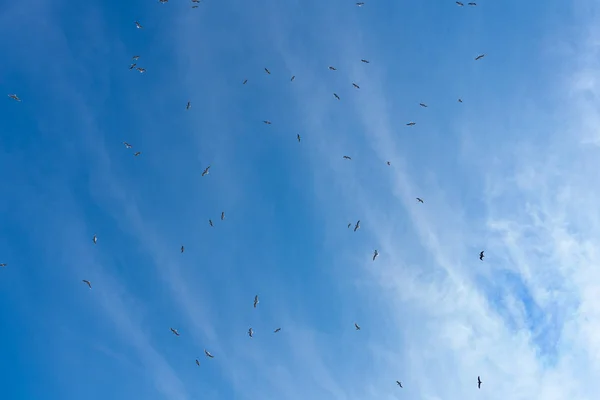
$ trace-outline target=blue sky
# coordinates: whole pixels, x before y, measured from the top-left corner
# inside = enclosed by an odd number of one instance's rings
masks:
[[[202,1],[195,10],[190,1],[83,2],[24,0],[3,4],[0,85],[6,94],[18,94],[21,103],[6,97],[0,108],[0,262],[8,265],[0,270],[0,370],[3,394],[10,399],[322,399],[581,399],[596,398],[595,379],[600,371],[600,279],[598,237],[600,233],[599,113],[596,103],[600,96],[598,7],[590,0],[533,2],[479,0],[477,7],[459,7],[453,2],[366,2],[359,8],[351,1]],[[145,74],[127,68],[136,54]],[[361,219],[357,233],[345,226]],[[255,294],[261,298],[256,310],[251,306]],[[484,382],[480,391],[475,387],[478,374]]]

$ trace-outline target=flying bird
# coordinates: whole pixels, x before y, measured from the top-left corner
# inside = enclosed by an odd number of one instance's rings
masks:
[[[359,7],[361,7],[366,3],[362,2],[358,2],[355,4]]]
[[[179,332],[176,330],[178,329],[170,328],[171,332],[177,336],[180,336]]]
[[[9,96],[10,98],[15,100],[19,102],[21,102],[21,99],[15,94],[8,94],[8,98]]]
[[[92,288],[91,283],[89,280],[84,280],[86,279],[82,280],[82,282],[83,282],[88,285],[88,287],[91,289]]]
[[[365,59],[361,59],[361,62],[365,63],[369,63],[369,61]]]
[[[137,21],[136,22],[135,20],[136,28],[141,29],[144,27]]]
[[[200,366],[200,363],[198,359],[195,360],[197,366]]]
[[[274,333],[276,333],[280,331],[281,329],[282,328],[278,328],[274,330]]]
[[[204,348],[204,352],[206,356],[210,358],[214,358],[214,356],[209,352],[205,349]]]
[[[256,308],[258,303],[259,303],[259,300],[258,295],[255,295],[253,304],[254,308]]]
[[[468,5],[471,6],[476,6],[477,4],[473,2],[469,2]]]
[[[203,171],[201,175],[202,177],[210,173],[209,172],[209,171],[211,167],[210,165],[206,167]]]
[[[374,250],[373,256],[372,260],[373,259],[374,262],[375,260],[378,256],[379,254],[377,250]]]
[[[462,99],[460,97],[458,100],[459,103],[463,103]]]
[[[132,148],[132,145],[128,144],[130,143],[124,142],[122,143],[126,146],[125,147],[129,149]]]
[[[347,228],[349,229],[350,228],[352,224],[350,223],[348,223]]]
[[[423,199],[422,199],[418,197],[417,196],[416,200],[421,203],[424,203]]]
[[[249,337],[252,338],[253,336],[253,329],[251,328],[249,328],[248,333]]]
[[[263,123],[268,125],[272,124],[272,122],[268,120],[264,120]]]
[[[331,66],[327,67],[330,69],[328,70],[336,71],[337,69],[335,67]]]
[[[340,100],[340,97],[335,93],[333,93],[334,97],[338,100]]]
[[[137,70],[138,71],[143,74],[144,72],[145,74],[146,70],[145,68],[138,67]]]
[[[405,125],[409,126],[413,126],[417,123],[413,122],[410,122]]]
[[[291,78],[292,83],[295,79],[295,75],[291,77]]]
[[[248,80],[246,78],[243,82],[244,86],[246,84]]]
[[[180,251],[181,251],[182,254],[184,252],[185,248],[182,244]]]
[[[212,228],[214,226],[212,221],[213,220],[209,219],[209,224]]]
[[[482,262],[485,256],[484,255],[484,251],[481,251],[479,255],[479,258]]]
[[[355,233],[360,227],[360,220],[358,220],[355,225],[354,230]]]
[[[482,381],[481,382],[479,375],[478,378],[478,389],[482,388],[481,387]]]
[[[344,155],[343,158],[349,160],[351,160],[351,157],[346,155]]]
[[[135,61],[137,61],[138,60],[140,56],[139,55],[135,55],[131,58]]]
[[[299,143],[301,140],[301,138],[299,134],[297,134],[297,139]]]
[[[474,59],[476,60],[479,60],[485,57],[485,54],[482,54],[478,56]]]
[[[460,6],[464,6],[464,4],[462,2],[456,1],[456,4]]]
[[[5,267],[8,265],[5,263],[0,263],[0,267]]]
[[[132,63],[129,68],[130,70],[134,69],[137,65],[137,63]]]
[[[427,108],[428,106],[424,103],[423,103],[418,104],[422,107]]]
[[[191,107],[191,103],[192,102],[188,101],[186,106],[186,110],[189,110]]]
[[[224,220],[225,216],[225,214],[224,210],[221,214],[221,215],[220,219],[223,220]]]
[[[139,151],[135,153],[134,152],[134,156],[136,156],[136,157],[140,155],[142,153]]]
[[[354,323],[355,328],[356,330],[360,330],[361,329],[359,325],[356,323]]]
[[[359,85],[355,84],[357,83],[352,83],[352,84],[355,88],[360,89]]]
[[[403,388],[403,387],[400,381],[396,381],[397,385],[401,388]]]
[[[391,165],[390,161],[387,161],[387,165],[390,166]]]
[[[97,236],[95,233],[93,236],[93,243],[96,244],[97,242]]]
[[[270,69],[265,68],[264,69],[267,74],[271,74],[272,73],[268,70]]]

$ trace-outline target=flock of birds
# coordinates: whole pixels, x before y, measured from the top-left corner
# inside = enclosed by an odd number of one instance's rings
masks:
[[[141,73],[145,73],[146,69],[137,65],[140,56],[135,54],[132,58],[132,62],[129,68],[131,70],[135,69]],[[201,173],[202,177],[206,176],[212,166],[208,165]],[[256,308],[259,303],[259,296],[255,295],[252,307]],[[20,103],[21,99],[15,94],[10,94],[7,96]],[[171,327],[170,330],[175,336],[180,336],[179,330]],[[192,8],[197,8],[201,0],[190,0],[193,3]],[[208,350],[204,349],[204,353],[207,358],[215,358]],[[247,332],[249,337],[252,338],[254,334],[254,330],[251,326]],[[372,258],[373,262],[379,255],[378,250],[375,248]],[[92,285],[89,280],[85,279],[81,281],[91,289]],[[360,228],[360,219],[354,225],[354,233]],[[122,143],[128,150],[134,147],[126,141]],[[135,25],[137,29],[144,29],[139,21],[135,21]],[[477,378],[477,385],[480,390],[482,382],[479,375]],[[93,244],[97,244],[98,238],[95,233],[92,238]],[[479,258],[482,262],[485,256],[484,251],[480,251]],[[485,57],[485,54],[481,54],[474,58],[477,61]],[[219,218],[223,221],[226,218],[224,210]],[[416,196],[416,200],[420,203],[425,203],[422,198]],[[186,105],[186,110],[191,109],[191,103],[189,100]],[[366,3],[357,1],[356,6],[361,7]],[[354,322],[355,330],[360,331],[361,327]],[[410,121],[405,125],[410,126],[415,126],[415,122]],[[142,154],[139,150],[132,154],[137,157]],[[263,124],[271,125],[272,122],[264,119]],[[457,6],[464,6],[464,2],[456,1]],[[371,61],[362,58],[360,61],[367,64]],[[267,68],[263,69],[269,76],[272,72]],[[343,159],[352,160],[350,156],[344,154]],[[185,252],[185,247],[183,244],[180,249],[181,254]],[[330,65],[328,70],[335,71],[338,69]],[[353,82],[353,88],[360,89],[359,85]],[[335,99],[340,100],[339,94],[333,93]],[[401,381],[395,381],[400,388],[403,388]],[[200,367],[200,360],[196,357],[195,363]],[[426,108],[429,106],[424,103],[418,103],[422,107]],[[169,0],[159,0],[159,2],[164,4],[169,2]],[[476,6],[477,4],[469,1],[468,6]],[[273,333],[281,332],[281,328],[276,328]],[[301,136],[297,133],[297,141],[301,142]],[[213,222],[210,218],[208,221],[210,226],[214,226]],[[8,263],[0,263],[0,267],[6,267]],[[293,82],[297,76],[293,75],[290,80]],[[246,84],[249,79],[244,79],[242,84]],[[353,223],[348,223],[347,227],[350,229]],[[459,98],[457,102],[462,103],[462,99]],[[391,165],[390,161],[386,161],[387,165]]]

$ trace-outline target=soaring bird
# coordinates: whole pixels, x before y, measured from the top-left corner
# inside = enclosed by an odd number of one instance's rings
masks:
[[[301,141],[301,137],[298,133],[297,135],[297,139],[299,143]]]
[[[390,161],[388,161],[386,162],[389,167],[391,165]]]
[[[478,378],[478,389],[482,388],[481,387],[482,381],[481,382],[479,375]]]
[[[483,260],[484,256],[485,258],[484,253],[484,251],[481,251],[479,255],[479,259],[482,260]]]
[[[355,84],[357,83],[352,83],[352,84],[355,88],[360,89],[359,85]]]
[[[221,214],[221,215],[220,219],[223,220],[224,220],[225,216],[225,214],[224,210]]]
[[[463,103],[462,99],[460,97],[458,100],[459,103]]]
[[[403,388],[403,387],[400,381],[396,381],[397,385],[401,388]]]
[[[274,330],[274,333],[276,333],[280,331],[281,329],[282,328],[278,328]]]
[[[141,29],[144,27],[137,21],[135,21],[136,28]]]
[[[422,107],[427,108],[428,106],[424,103],[423,103],[418,104]]]
[[[248,80],[246,78],[243,82],[244,86],[246,84]]]
[[[5,263],[0,263],[0,267],[5,267],[8,265]]]
[[[200,363],[198,359],[195,360],[197,366],[200,366]]]
[[[333,93],[334,97],[338,100],[340,100],[340,97],[335,93]]]
[[[359,7],[361,7],[366,3],[362,2],[358,2],[355,4]]]
[[[354,230],[355,233],[360,227],[360,220],[358,220],[355,225]]]
[[[182,254],[184,252],[185,248],[182,244],[180,251],[181,251]]]
[[[131,58],[135,61],[137,61],[138,60],[140,56],[139,55],[135,55]]]
[[[19,102],[21,102],[21,99],[15,94],[8,94],[8,98],[9,97]]]
[[[212,221],[213,220],[209,219],[209,224],[212,228],[214,226]]]
[[[259,300],[258,295],[255,295],[253,304],[254,308],[256,308],[258,303],[259,303]]]
[[[378,256],[379,254],[377,250],[374,250],[373,256],[372,260],[375,261],[375,260]]]
[[[96,244],[97,244],[97,236],[95,233],[93,236],[93,243]]]
[[[171,332],[177,336],[180,336],[179,332],[176,330],[178,329],[170,328]]]
[[[86,279],[82,280],[82,282],[83,282],[88,285],[88,287],[91,289],[92,288],[91,283],[89,280],[84,280]]]
[[[413,126],[417,123],[413,122],[410,122],[405,125],[409,126]]]
[[[292,83],[295,79],[295,75],[293,76],[292,76],[290,81],[292,81]]]
[[[349,229],[350,228],[352,224],[350,223],[348,223],[347,228]]]
[[[122,143],[126,146],[125,147],[129,149],[132,148],[132,145],[128,144],[130,143],[124,142]]]
[[[132,63],[129,68],[130,70],[134,69],[137,65],[137,63]]]
[[[365,63],[369,63],[369,61],[365,59],[361,59],[361,62]]]
[[[272,73],[268,70],[270,69],[265,68],[264,69],[267,74],[271,74]]]
[[[361,329],[359,325],[356,323],[354,323],[355,328],[356,330],[360,330]]]
[[[214,358],[214,356],[209,352],[205,349],[204,348],[204,352],[206,356],[210,358]]]
[[[485,54],[482,54],[478,56],[475,58],[475,60],[479,60],[483,58],[484,56],[485,58]]]
[[[189,110],[191,107],[191,103],[192,102],[188,101],[186,106],[186,110]]]
[[[144,72],[145,74],[146,70],[145,68],[137,67],[137,71],[138,71],[143,74]]]
[[[343,159],[351,160],[351,157],[346,155],[345,156],[344,154]]]
[[[468,5],[471,6],[475,6],[478,5],[474,2],[469,2]]]
[[[252,338],[253,336],[253,329],[251,328],[249,328],[248,333],[249,337]]]
[[[336,71],[337,69],[335,67],[331,66],[327,67],[330,69],[328,70]]]
[[[423,199],[422,199],[418,197],[417,196],[416,200],[421,203],[424,203]]]
[[[211,167],[210,165],[206,167],[203,171],[201,175],[202,177],[210,173],[209,172],[209,171]]]
[[[268,125],[272,124],[272,122],[268,120],[264,120],[263,123]]]
[[[134,157],[135,155],[136,157],[142,154],[141,153],[139,150],[138,152],[134,153]]]
[[[460,6],[464,6],[464,4],[462,2],[456,1],[456,4]]]

